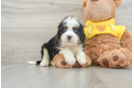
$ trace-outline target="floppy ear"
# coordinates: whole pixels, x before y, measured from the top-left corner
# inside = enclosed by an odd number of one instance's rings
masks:
[[[63,26],[63,22],[61,22],[58,27],[58,30],[57,35],[59,39],[60,39],[62,26]]]
[[[88,1],[89,0],[83,0],[83,4],[82,5],[83,11],[85,11],[86,5]]]
[[[82,31],[81,32],[80,37],[81,43],[83,43],[85,39],[85,35],[84,30],[83,31],[84,26],[80,24],[80,27]]]
[[[122,0],[112,0],[115,2],[116,6],[117,7],[121,5],[122,4]]]

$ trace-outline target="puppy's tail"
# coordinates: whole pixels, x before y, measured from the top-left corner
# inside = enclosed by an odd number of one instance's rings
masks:
[[[29,61],[26,63],[33,65],[38,65],[42,62],[40,61]]]

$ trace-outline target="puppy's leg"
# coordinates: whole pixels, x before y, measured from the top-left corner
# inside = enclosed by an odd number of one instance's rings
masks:
[[[43,48],[43,55],[42,62],[41,60],[40,66],[43,66],[44,67],[49,65],[49,60],[50,62],[49,57],[49,56],[48,52],[46,48]]]
[[[64,49],[62,50],[58,53],[63,54],[64,57],[66,62],[71,65],[74,65],[76,61],[74,56],[72,52],[68,49]]]
[[[80,65],[84,65],[86,62],[86,56],[84,52],[85,51],[83,51],[79,48],[78,47],[76,54],[76,58],[78,62]]]

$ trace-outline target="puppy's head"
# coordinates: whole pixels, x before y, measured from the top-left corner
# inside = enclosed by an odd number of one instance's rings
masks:
[[[67,44],[77,44],[80,39],[81,43],[83,43],[85,38],[85,35],[83,29],[83,25],[81,25],[81,24],[76,18],[69,16],[65,18],[64,18],[60,24],[59,23],[58,30],[58,35],[57,33],[58,37],[59,38],[60,38],[62,43]]]

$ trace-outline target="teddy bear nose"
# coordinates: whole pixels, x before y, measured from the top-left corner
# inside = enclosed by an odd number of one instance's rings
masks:
[[[98,0],[89,0],[92,1],[100,1]]]

